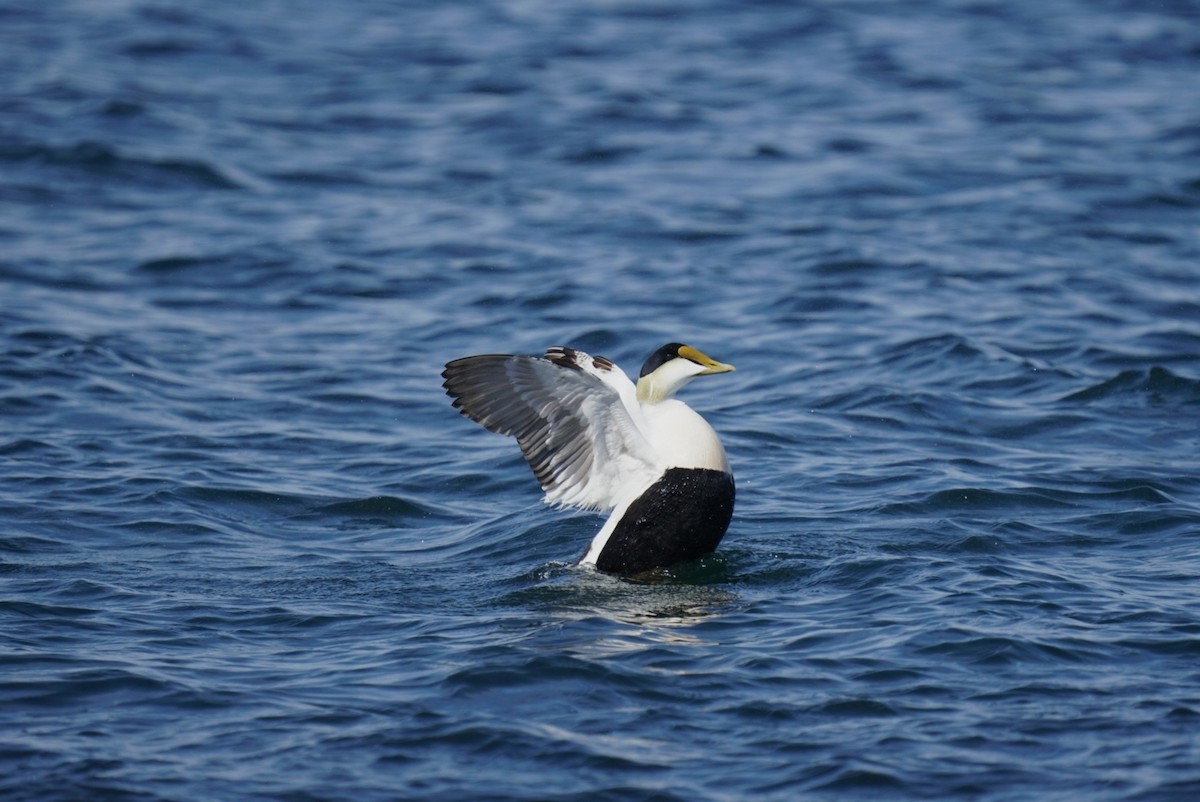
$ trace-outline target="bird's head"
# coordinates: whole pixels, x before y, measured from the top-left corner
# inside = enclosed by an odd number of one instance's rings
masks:
[[[643,365],[637,384],[637,399],[644,403],[656,403],[672,397],[679,389],[697,376],[729,372],[735,370],[734,366],[717,361],[693,347],[679,343],[668,343],[650,355]]]

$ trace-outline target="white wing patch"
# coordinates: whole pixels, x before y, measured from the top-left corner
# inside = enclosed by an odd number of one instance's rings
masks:
[[[448,363],[443,374],[445,387],[459,411],[492,431],[516,437],[526,459],[542,487],[548,503],[607,511],[627,502],[661,475],[665,467],[643,432],[644,424],[634,385],[622,370],[603,357],[593,357],[572,348],[550,348],[544,358],[507,355],[471,356]]]

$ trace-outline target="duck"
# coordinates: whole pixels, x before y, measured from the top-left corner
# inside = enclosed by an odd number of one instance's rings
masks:
[[[571,347],[552,346],[541,357],[504,354],[467,356],[445,363],[443,387],[460,413],[493,432],[515,438],[549,505],[609,513],[578,563],[602,572],[628,577],[693,561],[716,550],[732,520],[736,485],[723,445],[708,422],[675,394],[697,377],[728,373],[735,369],[690,346],[673,341],[655,350],[643,363],[636,384],[612,360]]]

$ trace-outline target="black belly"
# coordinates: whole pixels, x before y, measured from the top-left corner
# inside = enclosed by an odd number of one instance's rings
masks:
[[[609,538],[596,563],[597,569],[627,576],[697,558],[714,551],[728,528],[734,507],[735,489],[732,475],[719,470],[671,468],[631,504]]]

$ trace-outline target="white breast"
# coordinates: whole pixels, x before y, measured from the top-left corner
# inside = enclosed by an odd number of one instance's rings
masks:
[[[699,468],[713,469],[729,472],[729,466],[721,443],[712,427],[697,413],[680,400],[668,399],[657,403],[640,405],[646,426],[644,432],[664,463],[664,467]]]

